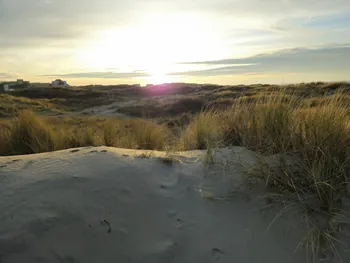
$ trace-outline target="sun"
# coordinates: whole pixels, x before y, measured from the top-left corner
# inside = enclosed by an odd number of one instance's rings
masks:
[[[158,63],[153,64],[149,64],[148,67],[149,69],[146,71],[149,73],[149,77],[146,80],[148,85],[149,84],[159,84],[170,83],[172,80],[172,78],[168,75],[171,71],[167,65],[160,63]]]
[[[155,75],[151,75],[148,79],[148,84],[155,84],[155,85],[159,84],[170,83],[171,81],[171,80],[168,76],[160,74],[153,74]]]
[[[170,16],[153,14],[141,20],[129,25],[117,27],[112,27],[92,34],[91,39],[85,43],[83,47],[78,50],[77,56],[79,63],[86,71],[95,72],[111,72],[115,73],[115,79],[130,79],[130,81],[138,81],[144,83],[156,84],[173,82],[180,77],[174,73],[185,71],[186,66],[177,62],[184,61],[197,61],[208,60],[212,55],[208,54],[208,50],[214,50],[216,55],[221,46],[216,42],[221,43],[218,39],[215,34],[208,33],[209,27],[205,26],[205,19],[195,19],[191,16],[174,14]],[[202,58],[203,54],[206,54],[206,58]],[[167,23],[162,23],[159,21],[167,21]]]
[[[148,84],[155,84],[155,85],[159,84],[170,83],[172,79],[171,78],[168,74],[169,74],[169,71],[167,71],[165,66],[163,66],[161,70],[159,67],[159,66],[156,68],[154,68],[148,71],[149,72],[149,76],[147,79]]]

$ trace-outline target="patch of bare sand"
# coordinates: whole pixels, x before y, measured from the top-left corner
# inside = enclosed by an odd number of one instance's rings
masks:
[[[171,160],[179,160],[171,164],[163,159],[170,156],[163,152],[141,151],[103,147],[75,149],[25,156],[0,157],[0,262],[6,263],[39,262],[82,262],[86,263],[145,262],[159,263],[164,262],[192,263],[196,262],[285,263],[306,262],[303,250],[294,251],[304,234],[297,216],[288,220],[280,220],[269,228],[271,222],[276,214],[261,210],[266,204],[256,195],[242,189],[242,173],[257,161],[254,153],[243,148],[237,147],[223,149],[214,154],[212,160],[220,165],[202,164],[207,158],[205,151],[193,151],[172,155]]]
[[[78,113],[80,115],[84,115],[105,116],[112,116],[125,118],[129,117],[127,115],[119,112],[120,109],[125,107],[132,106],[136,104],[139,105],[143,103],[144,103],[145,99],[144,98],[140,98],[135,100],[118,101],[105,105],[97,106],[88,108],[83,110]]]

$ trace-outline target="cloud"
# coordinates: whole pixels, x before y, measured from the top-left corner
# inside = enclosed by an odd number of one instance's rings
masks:
[[[335,0],[331,1],[325,0],[266,0],[263,1],[259,0],[229,0],[231,1],[223,0],[192,0],[194,1],[182,0],[173,1],[169,0],[151,0],[144,4],[151,9],[157,7],[161,10],[171,8],[176,11],[183,10],[192,10],[215,11],[222,14],[236,15],[249,13],[254,16],[274,16],[283,17],[298,14],[324,14],[341,10],[345,10],[350,8],[350,4],[348,0]],[[143,2],[142,0],[136,1],[132,2]]]
[[[82,72],[78,73],[59,74],[47,75],[43,75],[46,77],[52,77],[73,78],[95,78],[114,79],[135,78],[146,77],[150,76],[150,74],[149,73],[141,72],[124,72],[120,73],[116,72]]]
[[[318,15],[313,15],[294,17],[290,17],[286,16],[285,18],[281,18],[271,25],[271,28],[280,31],[287,31],[296,30],[300,31],[302,30],[306,31],[317,30],[327,30],[331,29],[333,30],[342,29],[346,29],[350,27],[349,10],[346,12],[339,10],[339,12],[334,13],[330,13]]]
[[[281,50],[276,52],[265,54],[261,54],[245,58],[237,59],[226,59],[210,61],[194,62],[185,62],[179,64],[188,65],[206,65],[207,69],[172,72],[167,75],[171,76],[200,77],[231,75],[238,75],[247,74],[252,75],[257,74],[278,73],[282,74],[299,73],[307,73],[338,72],[348,72],[350,69],[350,45],[345,44],[331,47],[298,48]],[[150,76],[150,73],[135,71],[137,72],[95,72],[75,73],[52,75],[44,75],[51,77],[78,78],[95,78],[114,79],[137,78],[144,78]]]
[[[248,0],[244,1],[238,0],[197,0],[193,1],[181,0],[176,1],[168,0],[152,0],[148,1],[140,0],[132,0],[128,1],[118,0],[113,1],[107,0],[37,0],[33,1],[23,0],[0,0],[0,37],[5,38],[12,38],[13,45],[14,39],[26,42],[27,39],[67,39],[88,36],[91,32],[103,28],[124,25],[133,21],[139,21],[159,13],[165,14],[183,12],[207,14],[208,18],[225,19],[234,27],[244,17],[260,19],[265,19],[269,21],[283,19],[290,19],[304,17],[308,18],[318,15],[344,13],[342,21],[346,21],[346,11],[350,10],[350,2],[346,0],[320,0],[316,1],[310,0]],[[281,12],[281,10],[288,10],[288,12]],[[15,42],[20,45],[20,41]]]
[[[16,47],[33,46],[39,44],[43,45],[50,44],[50,41],[63,41],[76,40],[89,37],[95,31],[111,24],[117,25],[126,21],[131,8],[126,8],[125,1],[91,0],[87,1],[83,0],[50,0],[36,0],[32,1],[24,0],[0,0],[0,47]],[[119,8],[124,11],[118,14]]]
[[[0,72],[0,78],[5,79],[13,78],[12,77],[12,75],[7,73]]]
[[[345,72],[350,70],[350,44],[345,44],[336,46],[311,48],[301,48],[287,49],[267,54],[261,54],[245,58],[237,59],[226,59],[210,61],[194,62],[186,62],[182,64],[202,65],[206,65],[213,68],[202,70],[185,72],[184,75],[191,76],[206,76],[225,75],[236,74],[259,73],[287,73],[296,72],[300,73],[329,72]],[[247,64],[249,65],[237,67],[237,64]]]
[[[232,59],[227,59],[207,61],[188,62],[184,62],[180,64],[206,64],[211,65],[234,64],[259,63],[282,62],[289,61],[287,62],[303,63],[308,60],[313,59],[317,59],[318,62],[328,62],[333,61],[331,59],[335,59],[339,61],[348,61],[350,62],[347,56],[350,54],[350,44],[345,44],[335,44],[331,46],[300,48],[286,49],[273,52],[269,53],[264,53],[249,57],[244,58]]]

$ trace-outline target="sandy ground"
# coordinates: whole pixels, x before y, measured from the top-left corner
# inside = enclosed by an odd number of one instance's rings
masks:
[[[83,110],[78,113],[80,115],[84,115],[105,116],[115,116],[123,118],[125,118],[130,117],[127,115],[119,112],[118,113],[119,109],[130,106],[139,105],[143,103],[146,99],[144,98],[139,98],[137,99],[131,99],[124,101],[118,101],[105,105],[97,106],[88,108]]]
[[[123,118],[131,117],[126,114],[122,114],[119,110],[137,105],[139,106],[143,105],[145,107],[156,104],[160,107],[169,105],[180,99],[187,98],[189,97],[185,95],[180,95],[175,95],[160,96],[144,97],[140,97],[136,99],[129,99],[118,101],[105,105],[91,107],[83,110],[79,112],[73,113],[72,115],[83,115],[106,116],[115,116]]]
[[[243,190],[241,174],[256,161],[254,153],[239,147],[224,149],[216,154],[215,161],[221,165],[205,167],[203,163],[205,152],[196,151],[179,154],[174,157],[180,162],[171,164],[164,162],[165,153],[118,149],[105,147],[66,150],[52,153],[23,156],[0,157],[0,263],[58,262],[63,263],[81,262],[85,263],[146,262],[158,263],[165,262],[192,263],[196,262],[283,263],[298,263],[305,262],[305,251],[295,250],[302,237],[303,231],[297,219],[279,220],[270,225],[276,215],[274,211],[263,209],[266,204],[257,194]]]

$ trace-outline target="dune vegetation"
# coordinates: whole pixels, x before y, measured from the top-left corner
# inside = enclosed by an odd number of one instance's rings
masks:
[[[285,197],[291,202],[297,202],[308,212],[315,214],[324,213],[329,219],[321,226],[312,225],[313,233],[305,242],[313,254],[317,254],[322,244],[326,242],[333,244],[332,219],[342,212],[342,202],[347,195],[350,170],[350,115],[349,90],[344,90],[311,97],[295,91],[269,89],[263,92],[236,98],[229,107],[220,108],[204,108],[198,113],[187,115],[177,115],[171,119],[171,123],[152,119],[131,118],[123,119],[108,117],[81,116],[49,118],[39,116],[29,110],[20,110],[12,120],[0,124],[0,155],[13,155],[45,152],[77,147],[103,145],[123,148],[174,151],[205,149],[230,146],[243,146],[258,153],[262,156],[279,155],[279,165],[277,170],[268,163],[262,163],[250,171],[249,175],[261,179],[269,189],[276,193],[275,198]],[[218,95],[223,96],[230,92],[222,92]],[[290,155],[294,162],[288,162]]]

